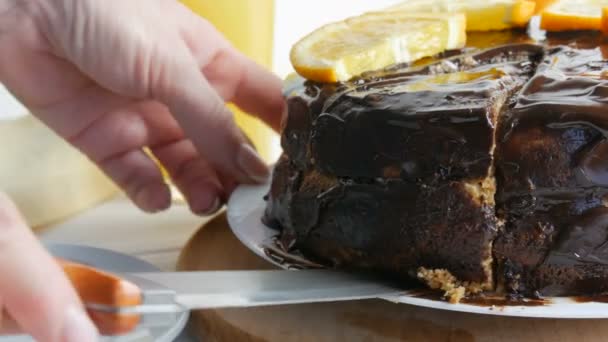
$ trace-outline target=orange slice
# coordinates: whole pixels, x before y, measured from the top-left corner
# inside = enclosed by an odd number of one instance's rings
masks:
[[[384,11],[368,13],[324,26],[311,33],[296,43],[291,50],[290,59],[295,70],[303,77],[310,80],[327,83],[345,81],[366,71],[384,68],[392,64],[412,62],[421,58],[435,55],[446,50],[464,47],[466,40],[466,24],[465,17],[462,13],[446,14],[435,14],[413,13],[402,11]]]
[[[602,9],[608,6],[608,0],[558,0],[544,9],[541,15],[541,29],[549,31],[591,30],[600,30],[602,25]]]
[[[535,10],[535,14],[538,14],[544,11],[545,7],[546,8],[555,2],[557,1],[555,0],[535,0],[536,4]]]
[[[608,7],[604,7],[603,9],[602,7],[602,12],[601,29],[604,34],[608,34]]]
[[[439,13],[456,13],[461,12],[466,15],[467,25],[467,31],[484,31],[503,30],[518,27],[526,26],[534,14],[536,5],[535,1],[527,0],[408,0],[389,7],[387,10],[398,10],[412,12]]]

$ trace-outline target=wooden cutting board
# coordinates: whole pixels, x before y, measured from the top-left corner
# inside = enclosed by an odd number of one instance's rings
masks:
[[[449,341],[454,342],[493,341],[608,341],[608,320],[565,320],[498,317],[442,311],[401,304],[395,304],[379,300],[358,301],[242,309],[208,310],[194,312],[188,329],[203,341],[392,341]],[[229,230],[225,214],[221,213],[202,227],[192,238],[182,252],[178,265],[179,270],[223,270],[268,269],[274,268],[243,246]]]

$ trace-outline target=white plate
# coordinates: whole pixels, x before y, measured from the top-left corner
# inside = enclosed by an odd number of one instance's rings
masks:
[[[104,249],[85,246],[67,244],[51,243],[44,244],[50,252],[55,256],[68,260],[92,266],[106,271],[119,273],[140,272],[155,272],[159,271],[156,267],[142,260],[127,255]],[[180,335],[184,329],[189,316],[189,312],[184,312],[170,320],[171,324],[167,324],[156,326],[151,328],[139,329],[132,333],[117,337],[103,337],[103,341],[129,342],[134,341],[153,341],[158,342],[181,341],[191,340],[187,335]],[[28,336],[21,335],[15,336],[0,337],[0,342],[7,341],[13,342],[30,341],[34,341]],[[159,320],[156,316],[155,323]],[[144,321],[148,318],[144,317]]]
[[[261,220],[266,205],[263,199],[269,188],[269,184],[257,186],[246,185],[238,187],[229,200],[227,214],[229,225],[239,240],[255,253],[270,262],[282,268],[289,269],[307,268],[315,263],[301,256],[288,254],[276,247],[277,231],[271,229],[264,225]],[[564,297],[556,297],[546,298],[546,304],[536,306],[514,305],[495,306],[468,304],[451,304],[439,299],[422,298],[414,292],[407,294],[384,299],[394,302],[444,310],[491,315],[524,317],[586,319],[608,318],[608,303],[594,302],[587,302],[579,303],[572,299]]]

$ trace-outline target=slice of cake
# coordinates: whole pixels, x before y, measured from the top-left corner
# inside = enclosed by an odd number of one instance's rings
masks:
[[[310,83],[304,90],[289,99],[289,117],[285,125],[282,142],[285,153],[276,167],[265,222],[281,228],[284,234],[295,238],[295,247],[313,258],[336,267],[374,270],[406,279],[428,278],[426,270],[440,270],[451,288],[465,288],[454,292],[455,296],[463,291],[476,292],[493,288],[492,261],[492,243],[499,229],[494,210],[495,183],[493,158],[497,120],[511,105],[510,98],[529,79],[543,51],[536,45],[523,44],[460,55],[423,66],[370,74],[339,86]]]
[[[497,156],[499,193],[498,198],[499,215],[506,220],[504,232],[495,242],[495,256],[504,267],[498,274],[509,291],[529,295],[576,295],[608,290],[608,209],[605,205],[608,188],[608,142],[605,137],[608,115],[606,100],[608,93],[608,81],[605,73],[608,63],[599,47],[575,48],[571,46],[549,47],[536,74],[518,97],[517,104],[505,120],[501,129]]]
[[[307,83],[288,98],[289,114],[281,137],[284,153],[276,166],[263,222],[279,230],[285,245],[328,267],[376,272],[441,290],[454,303],[466,296],[486,291],[513,297],[589,295],[608,293],[608,42],[596,32],[572,32],[535,36],[513,31],[473,36],[466,48],[443,52],[435,57],[367,72],[340,83]]]

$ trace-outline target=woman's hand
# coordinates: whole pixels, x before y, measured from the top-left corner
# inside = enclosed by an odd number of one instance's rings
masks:
[[[170,204],[170,193],[155,162],[142,150],[146,146],[165,167],[195,213],[204,214],[216,211],[237,183],[261,182],[267,178],[270,171],[235,124],[225,102],[230,101],[258,117],[275,129],[279,128],[284,106],[280,80],[236,51],[211,25],[174,0],[0,0],[0,81],[41,120],[93,160],[141,209],[151,212],[166,209]],[[95,331],[84,317],[80,302],[65,276],[28,229],[12,204],[3,195],[0,200],[0,304],[14,317],[21,328],[41,341],[90,341]]]
[[[0,80],[40,119],[87,155],[120,186],[139,207],[147,211],[159,211],[170,205],[170,193],[155,163],[141,149],[147,146],[166,168],[195,213],[207,213],[215,211],[237,183],[261,182],[268,177],[269,171],[235,123],[224,101],[233,102],[248,112],[256,115],[272,127],[278,129],[284,107],[280,80],[235,50],[211,25],[175,0],[34,0],[30,1],[0,0],[5,2],[4,11],[0,5],[0,74]]]
[[[0,191],[0,332],[4,334],[24,331],[30,334],[38,341],[88,342],[97,340],[98,331],[90,321],[76,292],[72,287],[66,276],[55,261],[40,244],[38,240],[19,213],[17,209],[6,195]],[[3,317],[3,313],[8,313],[11,317]]]

